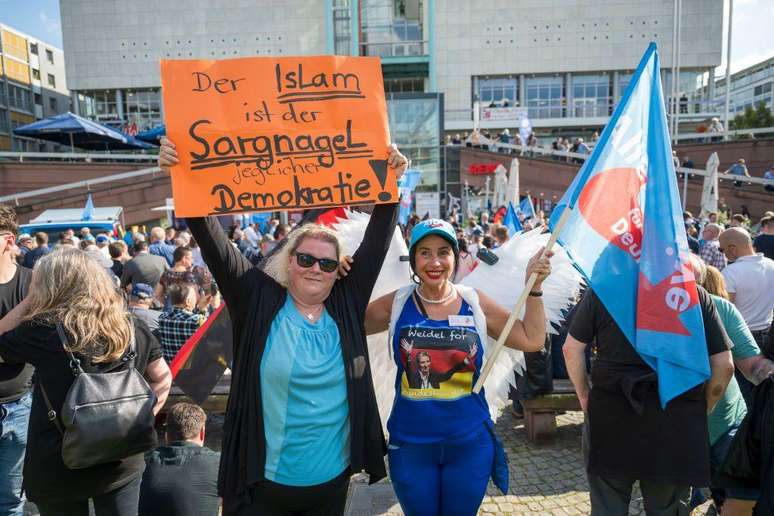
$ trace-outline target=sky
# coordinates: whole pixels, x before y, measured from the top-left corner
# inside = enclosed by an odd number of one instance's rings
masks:
[[[774,0],[734,0],[734,13],[732,37],[732,64],[731,71],[735,72],[768,58],[774,56],[774,40],[771,36],[771,20],[774,20]],[[0,21],[52,45],[62,48],[61,26],[58,0],[0,0]],[[725,75],[727,20],[724,16],[723,56],[721,66],[717,69],[716,76]],[[727,11],[728,0],[723,0]]]

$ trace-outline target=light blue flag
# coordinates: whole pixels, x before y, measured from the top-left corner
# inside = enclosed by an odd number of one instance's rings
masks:
[[[503,219],[503,225],[508,228],[509,236],[513,236],[522,231],[523,228],[514,208],[512,204],[509,201],[505,217]]]
[[[92,198],[91,194],[89,192],[87,199],[84,209],[81,216],[81,221],[89,221],[93,219],[95,209]]]
[[[659,73],[659,59],[655,43],[651,43],[597,144],[552,214],[549,226],[553,231],[564,210],[572,210],[558,239],[636,351],[657,374],[661,406],[710,378],[710,369],[702,316],[694,275],[687,258],[689,253],[666,124],[665,108]]]
[[[535,211],[532,202],[531,198],[528,194],[524,199],[522,199],[516,212],[522,214],[525,220],[535,217]]]

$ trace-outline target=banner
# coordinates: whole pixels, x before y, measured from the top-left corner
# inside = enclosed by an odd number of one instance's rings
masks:
[[[519,127],[521,120],[527,118],[528,108],[516,107],[485,107],[481,109],[481,121],[494,121],[513,122],[513,125]]]
[[[308,208],[394,202],[398,199],[395,176],[387,165],[389,133],[380,60],[376,58],[326,56],[320,57],[252,58],[221,60],[161,60],[161,74],[167,135],[177,148],[180,163],[171,170],[172,187],[177,216],[188,217],[259,211],[295,210]]]

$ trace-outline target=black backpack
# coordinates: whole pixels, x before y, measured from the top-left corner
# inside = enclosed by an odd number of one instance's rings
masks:
[[[71,469],[81,469],[126,458],[152,449],[157,446],[157,434],[154,427],[155,418],[153,412],[156,396],[144,378],[134,367],[136,354],[133,336],[128,353],[121,358],[119,365],[129,362],[126,370],[97,373],[85,373],[81,367],[80,362],[68,349],[68,341],[62,325],[58,324],[56,329],[63,347],[70,360],[69,367],[75,378],[65,397],[59,417],[53,408],[42,382],[38,382],[48,409],[48,418],[57,428],[62,436],[62,456],[65,466]]]

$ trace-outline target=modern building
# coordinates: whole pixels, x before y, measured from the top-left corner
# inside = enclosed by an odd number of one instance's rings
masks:
[[[714,85],[714,68],[721,63],[723,0],[551,0],[493,0],[481,3],[460,0],[233,0],[226,2],[194,0],[178,4],[142,0],[118,3],[95,0],[60,0],[60,5],[68,72],[76,112],[108,123],[143,130],[163,122],[158,60],[168,58],[218,59],[227,57],[331,54],[381,56],[393,138],[423,171],[421,189],[442,194],[447,190],[441,172],[443,134],[470,131],[474,126],[474,106],[481,108],[481,129],[515,129],[525,116],[540,136],[591,132],[603,126],[630,80],[634,69],[651,40],[659,44],[664,92],[671,93],[673,40],[679,33],[679,65],[678,98],[691,102],[695,118],[714,116],[714,91],[700,89],[705,85]],[[679,25],[674,15],[679,2]]]
[[[772,57],[735,73],[731,74],[731,94],[729,102],[729,114],[731,118],[744,112],[747,107],[756,108],[762,101],[769,110],[774,111],[774,65],[774,55]],[[726,85],[724,77],[716,82],[715,90],[718,109],[724,111]]]
[[[22,137],[12,136],[12,130],[17,127],[44,118],[68,111],[70,107],[70,97],[65,76],[64,54],[62,50],[16,30],[6,25],[0,24],[0,150],[27,151],[52,151],[58,149],[56,145]]]

